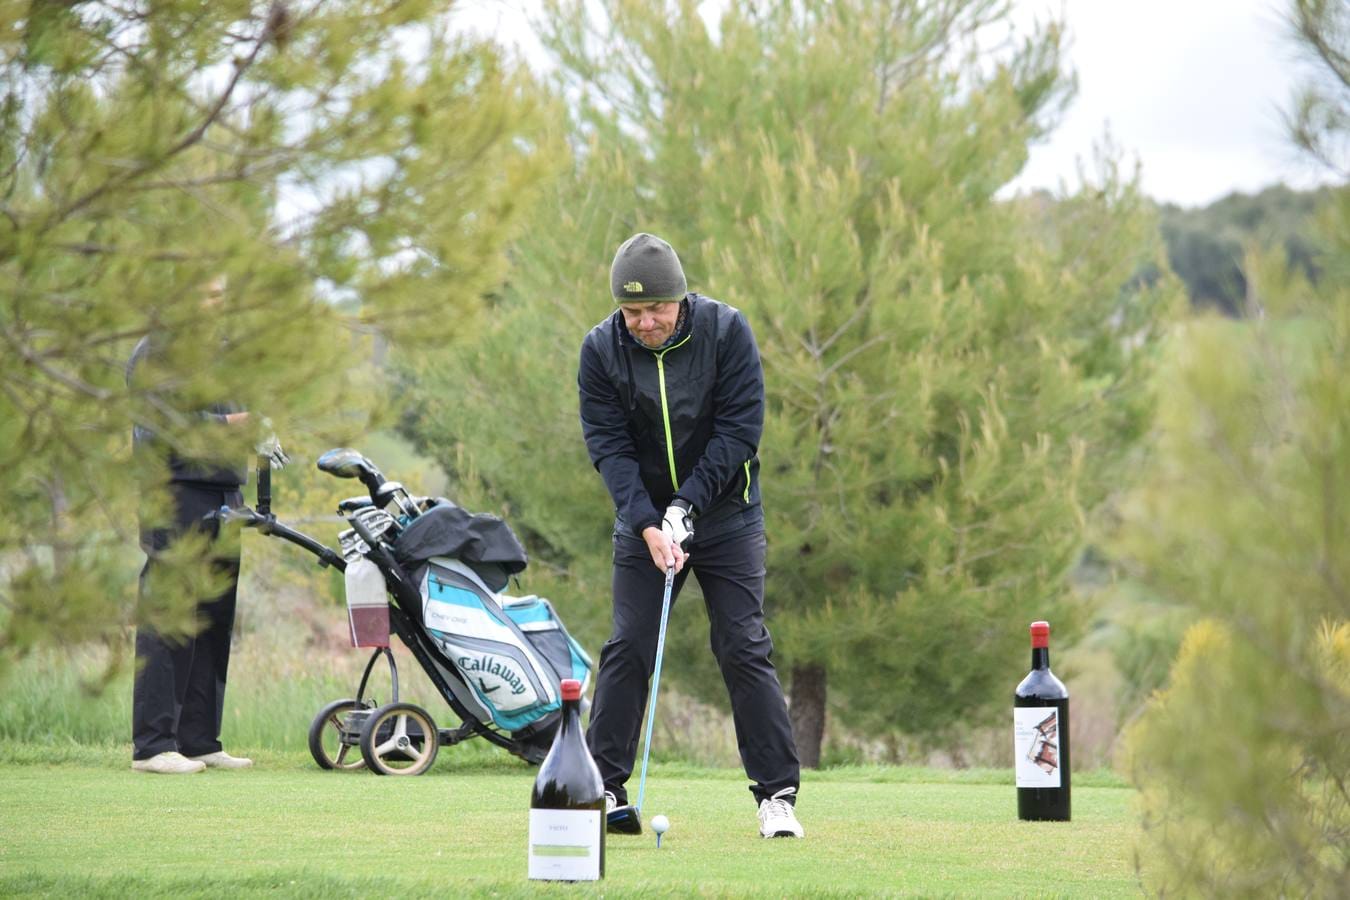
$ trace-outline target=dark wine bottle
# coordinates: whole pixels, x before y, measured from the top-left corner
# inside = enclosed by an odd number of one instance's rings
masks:
[[[1030,625],[1032,652],[1031,671],[1016,688],[1014,699],[1014,747],[1019,819],[1065,821],[1070,819],[1070,781],[1069,694],[1065,686],[1051,671],[1049,657],[1049,623],[1038,620]]]
[[[581,682],[573,678],[561,681],[563,704],[560,725],[551,749],[541,765],[532,793],[529,823],[528,878],[537,880],[589,881],[602,879],[604,872],[605,819],[605,799],[602,779],[585,743],[580,717]]]

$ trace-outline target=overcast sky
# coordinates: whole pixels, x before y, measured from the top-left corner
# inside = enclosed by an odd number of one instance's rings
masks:
[[[1205,204],[1235,190],[1251,192],[1281,180],[1305,187],[1319,174],[1291,148],[1281,118],[1281,110],[1287,108],[1302,66],[1283,16],[1289,4],[1280,0],[1017,0],[1017,17],[1022,20],[1061,11],[1071,32],[1070,58],[1079,78],[1079,93],[1049,142],[1034,147],[1027,167],[1015,186],[1055,186],[1060,178],[1073,178],[1076,157],[1091,158],[1093,146],[1106,134],[1141,167],[1144,191],[1157,199],[1188,205]]]
[[[1070,31],[1069,59],[1079,78],[1079,91],[1059,127],[1045,143],[1034,146],[1027,167],[1010,190],[1075,184],[1078,160],[1091,161],[1094,147],[1108,134],[1129,162],[1139,161],[1144,192],[1157,199],[1184,205],[1204,205],[1233,191],[1253,192],[1280,180],[1298,186],[1311,186],[1321,174],[1291,149],[1279,112],[1288,106],[1302,65],[1284,20],[1289,0],[1014,0],[1014,20],[1028,24],[1038,16],[1062,15]],[[519,11],[531,0],[464,0],[456,7],[463,19],[538,58],[525,16]]]

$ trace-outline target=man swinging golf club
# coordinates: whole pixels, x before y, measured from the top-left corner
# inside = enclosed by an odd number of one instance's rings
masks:
[[[763,616],[766,543],[760,497],[757,450],[764,417],[763,375],[758,350],[748,322],[737,309],[687,290],[681,263],[668,242],[641,232],[620,245],[611,268],[611,293],[619,308],[589,332],[582,345],[579,372],[580,416],[588,451],[615,504],[612,635],[601,651],[587,743],[606,785],[610,831],[640,833],[640,810],[629,806],[625,785],[632,773],[649,683],[656,665],[667,572],[673,570],[672,604],[691,568],[699,579],[710,620],[711,644],[729,692],[739,750],[758,808],[760,834],[765,837],[803,837],[794,809],[800,769],[783,693],[771,660],[772,644]]]

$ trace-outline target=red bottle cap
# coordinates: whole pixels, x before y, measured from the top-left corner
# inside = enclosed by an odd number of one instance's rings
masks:
[[[576,679],[563,679],[561,682],[562,699],[566,701],[579,700],[581,696],[581,682]]]
[[[1048,648],[1050,629],[1049,623],[1045,621],[1036,621],[1031,624],[1030,628],[1032,648]]]

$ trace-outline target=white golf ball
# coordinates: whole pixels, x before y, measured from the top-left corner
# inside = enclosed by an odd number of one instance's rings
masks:
[[[651,827],[654,832],[658,834],[663,834],[669,829],[670,825],[668,818],[664,815],[656,815],[651,820]]]

